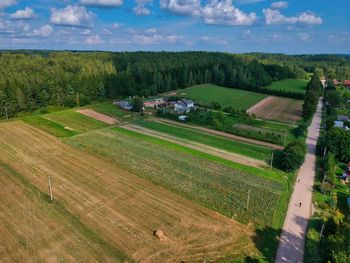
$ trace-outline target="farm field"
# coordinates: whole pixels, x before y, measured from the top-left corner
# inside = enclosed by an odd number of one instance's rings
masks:
[[[222,87],[210,84],[204,84],[191,87],[185,89],[177,90],[177,95],[192,99],[196,102],[203,104],[208,104],[212,102],[218,102],[224,108],[230,106],[237,110],[245,110],[249,108],[263,99],[268,96],[263,94],[237,89]]]
[[[308,83],[308,80],[298,79],[284,79],[286,80],[276,81],[278,82],[274,82],[269,86],[263,88],[266,89],[273,90],[280,91],[278,90],[285,91],[293,92],[297,93],[304,94],[306,93],[306,87]]]
[[[130,259],[120,251],[108,245],[94,232],[86,228],[77,217],[73,215],[65,208],[61,202],[50,202],[49,197],[15,170],[16,167],[7,165],[0,160],[0,245],[0,254],[1,262],[95,262],[99,261],[112,262],[122,262]],[[4,159],[2,155],[0,159]]]
[[[302,116],[302,109],[303,101],[299,100],[290,99],[275,97],[270,97],[271,99],[265,103],[260,105],[249,113],[254,114],[259,118],[294,124],[301,120]]]
[[[238,165],[234,168],[208,161],[205,157],[199,158],[194,154],[189,154],[181,150],[182,146],[119,128],[111,128],[97,131],[65,139],[66,142],[75,147],[79,147],[97,155],[102,158],[110,160],[125,169],[156,184],[159,184],[187,198],[230,217],[235,214],[239,220],[246,223],[248,219],[258,223],[272,225],[276,223],[275,212],[281,200],[282,193],[286,190],[284,174],[276,171],[263,170],[248,166]],[[247,189],[253,189],[251,210],[246,211]],[[260,203],[266,199],[270,200],[268,204]],[[268,180],[269,174],[274,174]]]
[[[43,115],[41,115],[45,118],[49,120],[60,124],[64,126],[65,128],[66,129],[74,131],[78,133],[82,133],[101,128],[108,127],[109,125],[105,123],[89,117],[74,111],[75,110],[64,110],[66,111],[61,111]]]
[[[227,168],[222,171],[224,175],[213,172],[219,167],[215,163],[209,164],[200,159],[138,139],[134,136],[127,135],[117,129],[103,129],[64,139],[68,143],[113,161],[112,163],[67,145],[50,135],[19,121],[0,124],[0,179],[4,188],[0,197],[6,201],[1,203],[7,213],[16,213],[8,208],[12,202],[23,215],[12,222],[0,220],[0,231],[19,231],[23,228],[31,238],[35,238],[34,229],[40,237],[33,243],[30,238],[22,242],[19,234],[17,244],[8,243],[7,249],[23,246],[22,250],[26,259],[33,254],[45,257],[51,238],[60,244],[53,248],[52,257],[62,258],[72,256],[67,260],[74,262],[74,258],[91,260],[111,257],[114,262],[130,262],[124,254],[130,255],[137,262],[153,262],[160,261],[176,262],[180,259],[186,262],[199,262],[205,258],[211,261],[230,259],[229,261],[247,256],[261,256],[252,239],[254,233],[253,229],[201,206],[195,204],[161,187],[144,180],[140,176],[165,186],[169,177],[174,173],[174,165],[179,168],[175,175],[178,179],[172,182],[179,188],[177,192],[190,193],[191,186],[186,183],[191,177],[195,186],[222,185],[222,189],[216,193],[223,193],[231,183],[226,186],[223,181],[233,182],[261,189],[255,199],[263,195],[271,200],[270,204],[278,203],[278,191],[284,190],[282,184],[243,173],[238,178],[238,172]],[[47,176],[52,177],[55,200],[51,203],[47,201]],[[238,201],[227,192],[228,196],[222,199],[216,210]],[[153,236],[154,230],[163,230],[166,239],[162,241]],[[28,200],[28,210],[21,207],[24,203],[16,203],[19,197]],[[12,262],[17,256],[20,260],[23,254],[8,253]],[[200,173],[203,165],[210,169],[206,177]],[[28,187],[30,191],[24,194],[17,187]],[[200,161],[192,170],[187,170],[194,161]],[[46,223],[53,227],[57,224],[55,231],[48,231]],[[205,188],[199,188],[198,194],[203,198]],[[36,216],[35,221],[27,220],[31,213]],[[166,159],[157,165],[160,156]],[[109,156],[104,152],[113,149]],[[47,231],[52,236],[44,236]],[[129,171],[137,172],[138,177]],[[32,221],[39,224],[31,225]],[[272,190],[264,189],[269,186]]]
[[[246,156],[260,160],[267,161],[271,157],[272,149],[263,147],[256,145],[230,140],[222,137],[206,134],[202,132],[197,131],[169,125],[156,122],[146,121],[139,121],[134,124],[156,131],[164,133],[184,139],[208,145],[220,149],[234,153],[240,154]]]

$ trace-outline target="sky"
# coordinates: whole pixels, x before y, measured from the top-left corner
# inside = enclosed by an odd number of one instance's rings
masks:
[[[175,51],[198,50],[230,52],[234,53],[259,52],[298,54],[314,54],[327,53],[350,54],[350,0],[299,0],[281,1],[259,0],[71,0],[0,0],[0,49],[38,49],[61,50],[89,50],[134,51],[138,50],[155,51]]]

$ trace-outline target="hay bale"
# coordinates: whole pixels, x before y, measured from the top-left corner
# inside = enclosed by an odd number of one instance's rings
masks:
[[[160,241],[166,241],[167,239],[167,237],[165,236],[163,231],[161,230],[156,230],[153,232],[153,236],[157,237]]]

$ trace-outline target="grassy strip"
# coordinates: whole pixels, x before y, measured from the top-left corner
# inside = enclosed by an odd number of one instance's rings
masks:
[[[150,136],[131,131],[119,127],[115,127],[111,129],[123,134],[134,137],[155,144],[179,151],[197,157],[218,163],[230,168],[237,169],[272,180],[279,182],[283,182],[283,176],[285,174],[276,170],[261,169],[240,164],[215,156],[193,149],[160,139]]]
[[[103,249],[103,254],[107,254],[114,258],[118,262],[132,261],[127,255],[113,246],[101,237],[94,231],[81,222],[80,217],[69,212],[62,202],[55,200],[51,202],[48,195],[44,193],[27,179],[18,173],[9,166],[4,163],[0,162],[0,166],[22,185],[30,192],[40,197],[44,202],[48,204],[50,210],[54,210],[54,212],[60,215],[60,217],[66,218],[72,227],[89,240],[93,241],[93,246],[91,249],[96,250],[96,245]]]
[[[30,115],[32,116],[27,116],[20,119],[33,126],[43,130],[48,133],[56,137],[70,137],[79,134],[78,132],[66,129],[62,124],[46,119],[38,115]]]
[[[260,160],[267,161],[271,156],[272,150],[264,147],[257,146],[252,144],[244,143],[237,141],[229,140],[221,137],[209,135],[196,131],[182,128],[159,123],[152,122],[148,121],[137,121],[136,124],[149,129],[165,133],[180,138],[185,139],[204,144],[214,147],[227,151],[239,154]]]
[[[269,86],[263,88],[266,89],[278,91],[282,91],[293,92],[303,94],[307,93],[306,92],[306,88],[308,81],[309,80],[291,79],[284,79],[286,80],[276,81],[278,82],[274,82]]]
[[[109,125],[105,123],[89,117],[74,111],[75,110],[67,110],[65,111],[61,111],[48,114],[44,115],[44,117],[50,120],[57,122],[61,124],[65,127],[69,127],[71,129],[80,133],[87,132],[96,129],[104,128],[109,126]]]

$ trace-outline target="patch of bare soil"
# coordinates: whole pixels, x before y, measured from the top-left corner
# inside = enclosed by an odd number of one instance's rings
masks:
[[[111,125],[118,123],[118,120],[107,115],[97,112],[93,110],[88,109],[85,109],[81,110],[76,110],[76,112],[77,112],[84,115],[100,121],[108,124]]]

